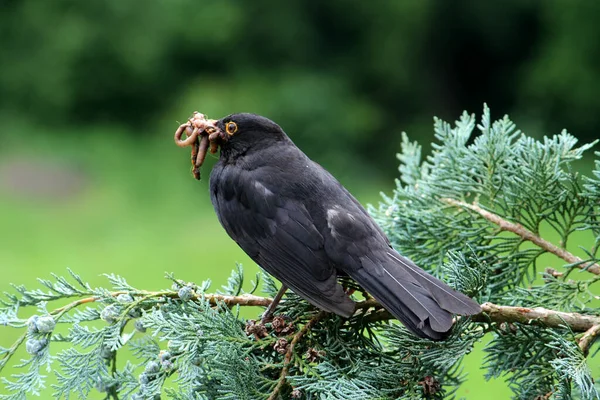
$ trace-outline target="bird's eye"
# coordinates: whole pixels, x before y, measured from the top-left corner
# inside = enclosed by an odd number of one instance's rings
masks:
[[[238,129],[237,124],[234,122],[231,121],[227,123],[225,127],[226,128],[226,132],[230,135],[232,135],[236,133]]]

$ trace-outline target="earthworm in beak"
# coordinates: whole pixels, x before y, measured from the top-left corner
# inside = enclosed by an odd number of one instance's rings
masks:
[[[174,139],[177,146],[182,147],[192,146],[191,156],[192,170],[195,179],[200,180],[200,169],[207,155],[207,151],[210,146],[210,151],[213,155],[218,150],[219,142],[226,139],[228,137],[216,126],[217,120],[208,120],[204,114],[195,111],[191,118],[185,123],[180,125],[174,135]],[[185,133],[185,139],[181,138]]]

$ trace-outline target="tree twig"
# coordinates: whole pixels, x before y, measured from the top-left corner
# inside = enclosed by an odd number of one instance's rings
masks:
[[[444,198],[440,200],[453,206],[466,208],[478,214],[487,220],[497,225],[501,230],[508,231],[516,234],[525,240],[533,243],[539,247],[561,258],[571,264],[577,264],[576,267],[600,276],[600,265],[596,263],[584,263],[582,259],[574,255],[568,251],[553,244],[535,234],[519,224],[508,221],[498,215],[484,209],[475,204],[468,203],[450,198]]]
[[[498,323],[505,322],[513,322],[525,324],[540,324],[547,327],[554,328],[565,326],[569,327],[573,332],[584,332],[596,325],[600,325],[600,316],[557,311],[540,307],[533,308],[497,305],[492,303],[484,303],[481,306],[483,312],[472,317],[474,321],[483,322],[489,321]]]
[[[7,365],[9,361],[27,337],[27,332],[25,332],[18,338],[3,356],[0,360],[0,372],[1,372],[3,368]]]
[[[276,307],[283,297],[288,288],[285,284],[282,284],[282,285],[271,303],[267,308],[263,314],[260,320],[264,323],[271,320]]]
[[[295,334],[286,352],[284,359],[284,365],[281,372],[279,380],[276,386],[270,395],[267,400],[275,400],[282,388],[285,383],[288,372],[291,364],[291,360],[293,355],[293,351],[295,346],[310,329],[321,319],[328,313],[324,311],[322,311],[312,318],[304,325],[302,329]]]
[[[584,355],[587,356],[591,346],[594,342],[596,338],[600,333],[600,325],[594,325],[586,331],[582,337],[578,340],[578,344]]]

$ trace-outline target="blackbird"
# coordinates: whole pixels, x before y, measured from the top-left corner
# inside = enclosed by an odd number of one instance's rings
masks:
[[[355,304],[336,278],[347,275],[352,278],[416,335],[434,340],[440,340],[446,337],[452,326],[452,314],[471,315],[481,312],[479,304],[426,272],[394,250],[385,234],[361,205],[331,174],[304,154],[275,122],[255,114],[242,113],[230,115],[217,121],[202,119],[198,130],[209,135],[211,148],[220,147],[220,156],[210,175],[210,190],[211,200],[220,222],[232,239],[260,266],[300,296],[321,309],[349,318],[355,311]]]

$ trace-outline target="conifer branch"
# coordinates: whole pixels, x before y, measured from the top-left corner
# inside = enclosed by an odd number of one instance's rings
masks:
[[[541,248],[565,260],[570,264],[577,264],[576,267],[587,271],[600,276],[600,265],[593,263],[584,263],[582,259],[574,255],[565,249],[559,247],[551,243],[530,231],[520,224],[510,222],[499,216],[478,206],[477,204],[472,204],[449,198],[443,198],[442,201],[453,206],[466,208],[477,213],[487,220],[497,225],[501,230],[511,232],[516,234],[525,240],[531,242]]]
[[[558,311],[539,307],[534,308],[499,305],[487,302],[481,305],[482,313],[470,317],[474,322],[495,323],[516,323],[528,325],[537,325],[549,328],[568,328],[574,332],[585,332],[578,340],[578,345],[585,356],[600,333],[600,316]],[[286,351],[278,381],[267,400],[275,400],[286,383],[296,346],[311,329],[329,313],[321,311],[310,319],[293,337]],[[220,304],[246,306],[267,307],[273,302],[273,298],[247,294],[240,295],[210,294],[201,293],[192,295],[192,299],[206,301],[211,307]],[[356,310],[365,314],[363,321],[371,322],[388,320],[394,318],[373,298],[356,303]],[[100,295],[81,298],[48,313],[56,318],[82,305],[104,300]],[[160,297],[176,299],[182,295],[174,290],[152,291],[129,291],[142,299],[153,298],[160,303]],[[16,349],[25,339],[25,333],[5,356],[0,364],[5,365]],[[111,292],[106,292],[106,296],[116,298],[126,292],[119,290]],[[285,306],[285,301],[281,304]]]

